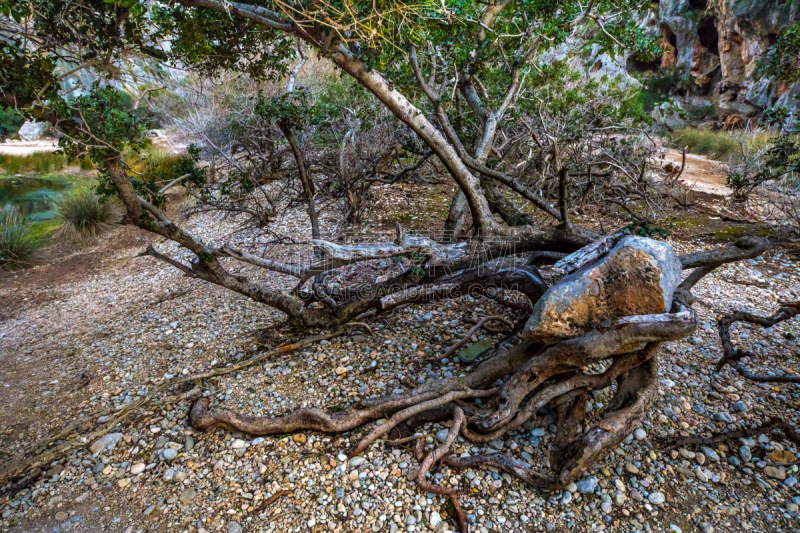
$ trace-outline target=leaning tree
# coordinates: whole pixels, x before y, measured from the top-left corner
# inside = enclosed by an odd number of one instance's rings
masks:
[[[118,195],[125,206],[127,222],[177,243],[192,255],[189,262],[149,247],[144,252],[197,279],[219,285],[286,313],[289,324],[299,328],[334,328],[369,312],[385,312],[403,305],[501,289],[525,294],[534,306],[520,328],[524,341],[504,343],[469,374],[426,383],[401,393],[365,399],[335,414],[304,408],[273,419],[212,408],[204,397],[194,403],[189,419],[198,430],[222,426],[254,434],[279,434],[304,429],[341,433],[385,417],[390,421],[371,430],[352,452],[356,455],[390,431],[403,436],[421,423],[453,419],[446,442],[426,456],[418,446],[421,467],[416,481],[428,491],[450,495],[464,522],[454,489],[432,485],[425,475],[437,461],[458,468],[488,466],[503,469],[536,487],[560,487],[582,475],[635,428],[657,391],[658,346],[691,335],[697,325],[691,288],[721,264],[760,255],[767,242],[750,238],[716,250],[679,256],[665,243],[617,232],[602,235],[574,224],[570,212],[594,188],[606,190],[616,202],[635,215],[631,199],[646,198],[653,185],[645,173],[646,154],[635,148],[624,91],[610,79],[591,84],[568,70],[566,61],[590,43],[611,49],[633,48],[645,56],[655,50],[629,18],[639,2],[550,1],[372,2],[176,0],[159,2],[77,0],[72,2],[8,0],[2,4],[0,78],[3,101],[62,129],[64,149],[90,155],[101,171],[101,190]],[[433,157],[457,185],[445,226],[449,233],[445,242],[399,230],[393,243],[339,244],[322,240],[316,227],[314,162],[296,141],[309,116],[320,111],[293,90],[255,106],[276,137],[280,131],[286,144],[270,152],[274,168],[299,181],[313,231],[313,259],[306,265],[288,264],[229,244],[205,242],[167,216],[165,191],[179,182],[191,189],[198,201],[214,206],[231,186],[210,181],[192,153],[180,162],[180,176],[165,183],[142,179],[125,166],[123,150],[142,147],[144,130],[138,107],[122,107],[117,89],[100,82],[74,99],[64,100],[58,82],[74,68],[92,68],[113,79],[120,62],[143,56],[174,62],[210,75],[225,69],[277,80],[292,73],[301,52],[309,49],[334,65],[372,95],[424,149],[407,151],[414,164],[365,174],[364,179],[407,176],[423,161]],[[457,436],[484,443],[517,429],[547,405],[557,410],[558,424],[547,473],[516,462],[502,454],[462,457],[447,455]],[[377,279],[352,285],[330,283],[345,269],[385,259],[394,269]],[[231,270],[238,262],[294,278],[293,290],[276,290]],[[615,387],[614,397],[599,420],[585,420],[587,391]],[[548,286],[535,264],[555,259],[555,284]],[[240,164],[233,154],[231,176],[258,190],[264,185],[234,171]],[[533,212],[519,210],[520,198]],[[682,282],[683,269],[694,269]]]

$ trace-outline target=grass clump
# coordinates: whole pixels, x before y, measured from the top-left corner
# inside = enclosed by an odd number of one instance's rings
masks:
[[[175,172],[175,169],[181,160],[181,156],[176,154],[170,153],[166,150],[151,143],[140,152],[128,151],[124,154],[126,164],[132,171],[140,176],[143,181],[149,181],[162,179],[169,180],[179,177]]]
[[[6,206],[0,210],[0,268],[7,268],[29,264],[31,260],[45,242],[34,229],[32,221],[23,215],[13,206]]]
[[[68,158],[64,155],[51,152],[35,152],[35,153],[23,156],[0,154],[0,167],[9,175],[14,175],[34,172],[40,174],[46,174],[55,171],[59,171],[65,168],[68,163]]]
[[[768,132],[761,131],[755,132],[735,132],[703,130],[691,128],[677,129],[669,135],[666,141],[669,146],[680,150],[687,146],[687,153],[703,155],[716,160],[735,163],[747,154],[763,151],[767,146],[770,140],[774,135]]]
[[[76,238],[81,239],[94,237],[108,230],[120,221],[123,215],[122,208],[118,200],[114,198],[97,196],[91,188],[82,187],[65,194],[56,204],[57,220],[60,224],[60,234],[68,238]]]

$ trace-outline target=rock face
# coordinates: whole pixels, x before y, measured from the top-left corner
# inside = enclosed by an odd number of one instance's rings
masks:
[[[713,100],[719,121],[732,114],[746,118],[760,114],[762,110],[777,106],[796,108],[798,103],[791,97],[800,91],[800,84],[788,85],[758,76],[758,64],[778,36],[800,20],[800,3],[781,0],[660,0],[657,7],[653,8],[641,25],[651,36],[659,40],[663,52],[656,69],[675,68],[684,81],[690,79],[691,94],[684,98],[684,104],[692,104],[694,99]],[[652,65],[640,65],[628,58],[628,70],[652,70]]]
[[[680,281],[682,268],[679,260],[669,243],[636,236],[626,236],[604,256],[571,274],[549,289],[536,304],[525,329],[526,335],[531,341],[544,344],[552,344],[558,341],[583,335],[604,321],[626,316],[665,313],[671,308],[673,293]]]

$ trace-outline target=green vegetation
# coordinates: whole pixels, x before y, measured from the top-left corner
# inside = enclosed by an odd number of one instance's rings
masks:
[[[29,218],[23,215],[14,206],[6,206],[0,212],[0,268],[5,268],[25,265],[29,263],[45,241],[35,231],[33,223]]]
[[[181,160],[181,156],[171,153],[149,142],[146,147],[139,151],[129,149],[124,154],[125,162],[128,168],[145,181],[152,181],[156,179],[163,180],[170,180],[179,177],[176,168]]]
[[[732,159],[738,161],[746,154],[757,152],[765,149],[774,135],[767,132],[734,132],[703,130],[691,128],[686,128],[673,131],[667,138],[667,145],[680,150],[687,146],[687,153],[703,155],[716,160],[728,162]]]
[[[57,219],[60,225],[60,233],[68,238],[88,238],[93,237],[109,229],[122,219],[122,208],[117,199],[112,197],[100,197],[87,187],[82,187],[66,194],[56,203]]]
[[[50,152],[37,152],[32,154],[23,156],[0,154],[0,167],[9,175],[13,175],[29,173],[46,174],[51,172],[63,170],[68,165],[68,159],[66,155]]]
[[[21,113],[14,109],[2,106],[0,106],[0,138],[7,137],[18,132],[19,128],[21,127],[25,120]]]

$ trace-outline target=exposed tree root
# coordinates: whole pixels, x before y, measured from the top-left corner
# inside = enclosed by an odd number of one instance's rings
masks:
[[[443,444],[428,455],[421,464],[416,480],[421,489],[427,492],[438,494],[447,495],[450,499],[455,509],[462,533],[469,533],[469,528],[465,512],[458,499],[457,491],[451,487],[445,487],[433,484],[427,481],[426,476],[432,465],[444,458],[449,452],[459,434],[459,432],[465,421],[464,413],[460,408],[456,407],[453,423]]]
[[[722,264],[762,254],[767,241],[745,238],[721,249],[681,256],[682,266],[695,269],[674,292],[672,309],[668,313],[625,317],[602,324],[582,336],[543,346],[525,341],[516,346],[501,345],[497,352],[467,375],[430,381],[400,393],[363,400],[333,415],[316,408],[299,409],[275,418],[254,417],[225,409],[210,409],[208,398],[197,400],[191,411],[192,426],[201,430],[219,426],[256,435],[277,434],[309,429],[325,432],[346,432],[380,418],[390,418],[387,423],[372,429],[354,448],[350,456],[361,454],[378,439],[389,435],[391,445],[415,441],[415,455],[422,465],[417,481],[424,490],[450,496],[466,532],[466,522],[454,488],[430,486],[424,476],[437,461],[455,468],[492,467],[504,470],[536,488],[558,489],[581,476],[596,464],[604,452],[620,443],[635,429],[657,393],[657,350],[662,343],[689,337],[697,328],[697,316],[690,306],[694,300],[690,289],[704,276]],[[497,453],[470,457],[447,456],[458,434],[473,442],[488,442],[520,427],[546,405],[553,405],[559,414],[556,435],[551,447],[549,475]],[[572,255],[561,258],[555,266],[566,273],[572,272],[604,255],[619,240],[620,234],[609,235]],[[585,409],[588,391],[607,388],[617,383],[617,390],[607,407],[603,419],[585,428]],[[425,439],[411,433],[416,426],[454,419],[446,442],[425,458]],[[449,356],[485,323],[499,317],[486,317],[441,357]],[[601,373],[588,373],[587,366],[603,361],[610,363]],[[542,291],[538,280],[529,293],[533,302]],[[471,277],[457,274],[458,283],[470,283]],[[482,282],[492,279],[484,276]]]
[[[436,357],[436,360],[440,360],[448,357],[468,342],[474,333],[489,322],[492,321],[501,321],[513,329],[514,328],[514,324],[503,316],[497,315],[484,317],[464,335],[464,337],[453,345],[446,351],[442,354]]]
[[[800,302],[779,302],[780,307],[777,312],[767,318],[746,312],[735,312],[722,317],[718,322],[718,327],[724,353],[715,368],[715,372],[720,372],[727,365],[731,365],[740,375],[749,380],[764,383],[800,383],[800,375],[789,375],[773,376],[757,374],[750,371],[741,363],[741,359],[747,357],[755,359],[755,353],[734,347],[730,337],[730,328],[733,323],[744,322],[761,326],[767,328],[800,315]]]

